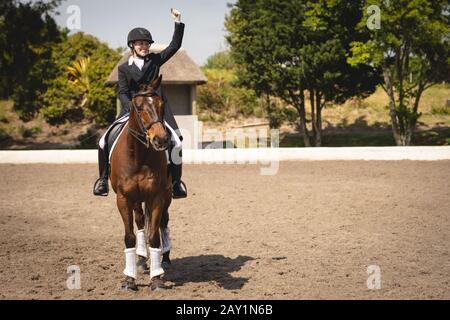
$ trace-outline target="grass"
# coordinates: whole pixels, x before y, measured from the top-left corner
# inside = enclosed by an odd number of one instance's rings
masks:
[[[388,97],[380,86],[373,94],[365,99],[361,100],[356,99],[348,101],[342,105],[335,105],[327,107],[323,110],[323,118],[326,124],[337,127],[346,127],[351,126],[360,127],[381,127],[390,128],[390,123],[389,110],[388,106],[389,102]],[[420,101],[419,112],[423,113],[419,120],[419,124],[426,126],[434,126],[439,125],[450,126],[450,106],[446,104],[450,97],[450,84],[440,84],[432,87],[424,92]]]
[[[442,106],[444,107],[438,106],[433,106],[431,112],[434,115],[450,115],[450,106]]]

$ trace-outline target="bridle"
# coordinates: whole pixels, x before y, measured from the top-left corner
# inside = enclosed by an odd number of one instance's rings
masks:
[[[148,141],[147,131],[151,129],[154,124],[161,123],[165,131],[166,129],[164,125],[163,120],[157,118],[157,120],[153,121],[146,127],[143,122],[140,116],[140,112],[132,99],[132,107],[135,113],[138,126],[138,130],[135,130],[129,127],[128,128],[130,134],[134,137],[140,142],[148,148],[149,148],[150,144],[149,139]],[[145,91],[143,92],[139,92],[133,95],[133,99],[138,96],[142,96],[146,97],[156,95],[154,91]],[[148,113],[148,111],[144,110],[143,111]]]

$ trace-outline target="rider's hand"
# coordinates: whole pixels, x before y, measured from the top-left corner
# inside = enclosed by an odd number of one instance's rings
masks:
[[[181,21],[181,14],[177,9],[171,8],[171,12],[172,18],[173,18],[175,22],[180,23]]]

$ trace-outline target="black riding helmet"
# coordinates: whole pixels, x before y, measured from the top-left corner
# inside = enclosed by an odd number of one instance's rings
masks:
[[[133,29],[128,33],[127,42],[128,47],[132,48],[131,43],[139,40],[143,41],[147,41],[151,44],[154,43],[151,34],[148,30],[144,28],[139,27]]]

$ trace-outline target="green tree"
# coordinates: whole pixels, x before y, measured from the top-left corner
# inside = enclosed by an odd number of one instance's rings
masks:
[[[312,1],[238,0],[232,7],[225,24],[229,33],[227,37],[234,58],[239,67],[239,78],[242,84],[254,89],[258,94],[276,96],[295,108],[299,115],[299,127],[306,146],[321,146],[322,117],[321,113],[323,108],[330,103],[341,103],[350,97],[367,95],[374,91],[378,73],[373,68],[365,66],[352,67],[346,60],[351,42],[363,39],[364,35],[354,30],[362,14],[363,1],[352,1],[328,0]],[[311,133],[307,127],[305,98],[310,99]]]
[[[26,3],[15,0],[2,0],[0,6],[0,99],[14,99],[14,108],[20,115],[23,120],[30,120],[36,113],[40,106],[42,94],[47,90],[45,78],[53,76],[54,66],[51,60],[51,51],[53,45],[62,41],[64,35],[59,29],[51,15],[62,0],[40,1]]]
[[[229,70],[235,68],[235,64],[230,52],[228,51],[220,51],[208,57],[207,61],[203,67],[207,69],[227,69]]]
[[[389,97],[389,106],[393,135],[397,145],[411,145],[418,118],[421,114],[419,108],[421,96],[426,89],[435,84],[450,79],[450,52],[449,47],[450,23],[450,6],[448,1],[428,0],[395,0],[380,2],[371,0],[366,3],[363,16],[358,26],[359,30],[367,30],[367,21],[373,18],[375,10],[380,10],[381,22],[379,28],[374,28],[370,33],[370,38],[365,41],[356,41],[352,43],[352,56],[347,60],[353,65],[363,65],[381,67],[383,76],[381,85]]]
[[[111,122],[115,116],[115,105],[116,93],[115,88],[106,87],[104,83],[120,57],[118,50],[113,50],[93,36],[80,32],[70,36],[63,42],[54,47],[52,53],[52,58],[57,67],[56,76],[48,82],[48,89],[44,96],[44,105],[40,111],[50,124],[61,124],[67,122],[76,122],[86,119],[93,120],[103,125]]]

